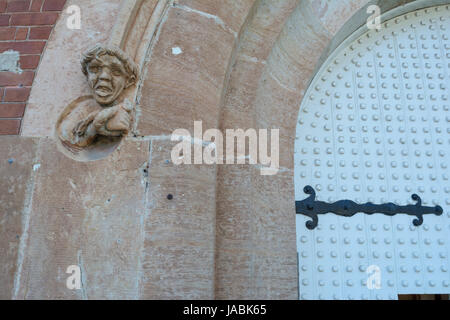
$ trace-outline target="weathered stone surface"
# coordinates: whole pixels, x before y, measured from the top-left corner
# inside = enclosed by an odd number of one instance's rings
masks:
[[[141,299],[212,299],[214,295],[214,250],[215,218],[215,167],[203,165],[186,165],[174,166],[171,162],[171,150],[175,143],[168,141],[152,140],[150,167],[149,171],[150,191],[148,195],[148,205],[150,210],[145,222],[145,241],[142,259],[142,284]],[[170,194],[174,197],[171,201],[166,197]]]
[[[297,299],[297,269],[295,219],[295,202],[293,178],[293,170],[286,170],[274,176],[261,176],[255,167],[252,177],[254,192],[254,231],[253,240],[256,245],[253,249],[254,261],[254,267],[252,275],[255,288],[253,293],[255,298],[262,299]]]
[[[136,59],[137,50],[142,43],[151,39],[143,39],[143,34],[146,29],[153,14],[156,6],[158,5],[159,0],[146,0],[142,2],[141,7],[140,7],[136,17],[130,21],[119,21],[120,17],[116,21],[115,25],[123,26],[124,24],[128,24],[129,32],[125,39],[117,39],[117,41],[121,41],[124,43],[123,48],[135,61],[139,63]],[[114,41],[111,38],[110,41]]]
[[[295,91],[300,92],[305,91],[308,84],[312,76],[321,55],[331,39],[331,35],[322,25],[318,23],[307,1],[302,1],[287,21],[285,26],[273,48],[267,63],[267,71],[279,80],[280,84]]]
[[[39,67],[39,71],[36,76],[22,125],[22,136],[47,137],[54,135],[54,127],[59,115],[68,104],[81,96],[89,94],[89,88],[81,71],[79,62],[81,57],[81,53],[98,43],[104,42],[108,39],[120,5],[121,0],[98,0],[94,2],[87,0],[69,0],[66,6],[77,5],[82,9],[81,30],[70,30],[66,25],[69,14],[63,12],[58,21],[47,44],[45,52]]]
[[[204,128],[217,128],[217,123],[223,84],[227,71],[228,63],[233,49],[234,37],[231,33],[225,30],[213,20],[198,13],[178,8],[171,8],[162,29],[152,54],[145,83],[143,87],[141,103],[141,114],[139,118],[138,132],[142,135],[155,135],[170,134],[176,129],[181,128],[192,129],[195,120],[203,120]]]
[[[254,8],[254,13],[249,21],[246,29],[242,33],[242,38],[240,42],[240,54],[246,56],[255,58],[259,61],[265,61],[270,52],[276,40],[284,26],[287,19],[298,4],[299,0],[286,0],[280,1],[262,0],[257,2]]]
[[[299,90],[293,90],[282,85],[278,79],[268,72],[267,72],[262,75],[260,84],[256,93],[254,104],[255,112],[255,120],[259,128],[276,128],[280,129],[280,135],[289,135],[296,130],[297,119],[295,118],[298,114],[299,104],[303,96]]]
[[[252,174],[252,167],[244,165],[227,165],[218,167],[217,182],[217,196],[216,239],[216,284],[215,293],[217,299],[243,299],[252,297],[252,277],[253,265],[252,260],[254,220]]]
[[[32,191],[33,184],[32,175],[32,171],[38,143],[38,139],[22,139],[18,137],[2,137],[0,140],[0,242],[0,299],[11,299],[13,295],[15,274],[17,273],[17,266],[20,242],[23,237],[23,226],[26,220],[27,212],[27,204]]]
[[[134,299],[139,296],[139,258],[143,242],[141,224],[144,214],[146,183],[143,171],[146,167],[149,154],[149,142],[139,142],[125,141],[108,159],[85,163],[73,161],[57,151],[55,143],[51,140],[43,140],[41,144],[38,174],[36,178],[31,210],[27,244],[22,272],[20,276],[20,289],[17,299],[111,299],[115,298]],[[66,288],[66,280],[69,275],[65,273],[69,265],[79,265],[82,271],[83,289],[74,291]]]
[[[232,68],[224,103],[223,109],[221,111],[221,120],[220,125],[223,130],[241,128],[241,129],[254,128],[254,123],[255,115],[253,111],[253,103],[261,74],[264,65],[261,63],[250,61],[240,56],[236,60]]]
[[[252,6],[257,1],[253,0],[242,0],[237,2],[233,0],[178,0],[178,4],[186,6],[192,9],[200,11],[211,16],[211,19],[219,20],[224,23],[224,27],[228,27],[231,29],[237,34],[240,30],[245,21]]]
[[[217,176],[216,260],[216,299],[283,298],[296,299],[296,259],[293,264],[290,256],[295,255],[295,245],[279,250],[276,257],[271,249],[258,246],[258,237],[264,238],[264,231],[268,237],[270,232],[261,227],[260,215],[266,215],[269,210],[275,221],[280,213],[271,209],[280,206],[278,201],[272,197],[263,207],[254,201],[266,195],[254,183],[260,179],[254,175],[260,175],[260,171],[252,166],[219,166]],[[259,1],[254,14],[242,36],[236,59],[231,72],[220,124],[223,130],[230,128],[280,129],[280,149],[282,166],[292,167],[293,153],[293,139],[285,137],[295,131],[296,117],[301,94],[280,84],[267,70],[267,58],[286,20],[297,5],[297,1]],[[288,265],[283,270],[284,274],[267,269],[268,263],[274,263],[273,270],[280,270],[281,266]],[[292,227],[282,230],[295,237],[295,222]],[[280,291],[277,283],[290,283]],[[285,209],[286,213],[291,213],[291,219],[296,216],[292,212]],[[277,180],[278,176],[266,178]],[[285,234],[278,234],[282,239]],[[273,242],[279,244],[279,239]],[[280,191],[278,185],[275,190]],[[264,263],[266,268],[261,268]],[[257,233],[258,228],[262,229]]]
[[[262,80],[255,99],[255,124],[257,128],[279,129],[279,156],[281,168],[293,168],[293,148],[295,136],[294,133],[296,128],[298,111],[302,96],[300,92],[292,90],[283,86],[271,75],[266,73],[262,76]]]
[[[225,166],[219,168],[218,193],[217,203],[216,244],[216,299],[228,299],[232,297],[238,299],[295,299],[297,289],[295,232],[291,232],[295,222],[294,194],[291,170],[273,176],[261,176],[259,169],[254,166]]]

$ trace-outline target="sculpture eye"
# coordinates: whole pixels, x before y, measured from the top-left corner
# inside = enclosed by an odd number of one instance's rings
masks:
[[[93,73],[97,73],[99,71],[99,67],[97,66],[89,66],[89,71]]]
[[[114,76],[120,76],[122,75],[122,71],[119,69],[113,69],[112,71]]]

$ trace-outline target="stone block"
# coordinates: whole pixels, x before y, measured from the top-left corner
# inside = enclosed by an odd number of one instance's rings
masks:
[[[28,238],[20,281],[19,299],[136,299],[139,295],[139,262],[143,241],[141,223],[145,213],[145,196],[147,185],[144,171],[149,157],[149,142],[126,141],[107,159],[94,162],[77,162],[68,158],[58,151],[53,140],[45,139],[41,143],[39,160],[30,214]],[[82,272],[82,290],[69,290],[66,286],[66,281],[69,276],[66,271],[70,265],[78,265]]]
[[[234,43],[234,36],[225,30],[213,20],[198,13],[174,7],[170,10],[154,48],[152,56],[148,66],[147,75],[143,88],[141,102],[141,113],[138,126],[139,134],[144,136],[170,134],[176,129],[181,128],[192,130],[195,120],[202,120],[205,128],[217,128],[217,124],[223,84],[226,74]]]
[[[0,299],[12,299],[14,290],[14,280],[17,273],[20,243],[24,236],[23,230],[28,214],[27,206],[30,198],[33,187],[32,173],[38,144],[38,139],[25,139],[18,137],[0,137],[0,248]],[[23,255],[22,251],[19,255]]]
[[[145,235],[144,254],[142,258],[142,299],[212,299],[214,295],[215,205],[215,167],[203,165],[186,165],[174,166],[170,161],[170,152],[174,143],[167,141],[152,140],[152,145],[150,169],[149,173],[150,189],[148,197],[149,214],[145,222]],[[172,200],[167,199],[169,194],[173,196]]]
[[[178,4],[189,7],[191,9],[200,11],[208,15],[211,15],[211,18],[217,18],[223,21],[224,25],[232,29],[235,33],[239,33],[240,30],[248,15],[251,8],[256,1],[254,0],[244,0],[237,2],[233,0],[179,0]]]

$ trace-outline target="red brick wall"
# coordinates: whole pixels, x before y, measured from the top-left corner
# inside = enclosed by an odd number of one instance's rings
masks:
[[[21,122],[33,83],[34,77],[47,41],[54,26],[65,4],[66,0],[0,0],[0,53],[9,50],[19,51],[20,55],[20,66],[23,71],[20,75],[12,72],[0,72],[0,135],[16,135],[20,133]]]

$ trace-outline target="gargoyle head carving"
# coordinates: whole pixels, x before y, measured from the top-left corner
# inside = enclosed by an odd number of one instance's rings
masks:
[[[83,72],[87,77],[89,84],[92,89],[95,100],[102,106],[107,106],[116,101],[125,89],[136,83],[138,76],[138,68],[131,58],[123,51],[119,48],[110,46],[102,46],[98,45],[84,53],[81,62]]]

